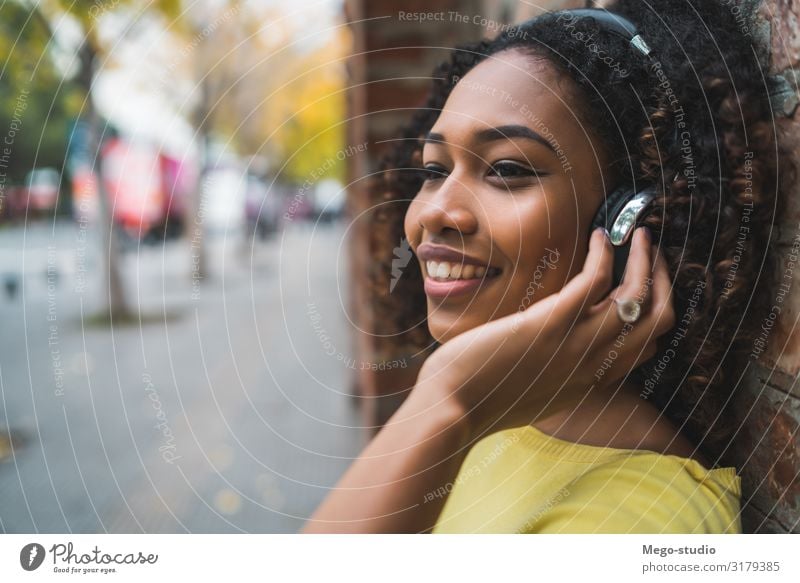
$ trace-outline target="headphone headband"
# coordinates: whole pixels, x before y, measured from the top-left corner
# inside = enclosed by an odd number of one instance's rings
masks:
[[[567,14],[572,15],[578,18],[591,18],[597,22],[602,28],[629,42],[636,50],[646,56],[650,56],[652,51],[639,33],[635,25],[628,19],[618,14],[610,12],[606,10],[593,8],[565,10],[554,13],[555,14]]]
[[[629,254],[631,234],[648,206],[656,196],[656,188],[652,186],[638,189],[633,185],[626,183],[618,186],[606,196],[604,202],[597,211],[592,222],[592,227],[604,227],[608,233],[614,250],[614,266],[613,270],[614,286],[618,285],[622,278]],[[545,13],[525,22],[521,26],[532,24],[540,18],[556,19],[570,18],[570,26],[575,19],[590,18],[601,29],[627,41],[638,53],[656,62],[654,54],[639,32],[635,24],[621,15],[603,9],[585,8]]]

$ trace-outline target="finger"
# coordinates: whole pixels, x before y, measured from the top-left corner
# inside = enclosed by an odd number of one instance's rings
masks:
[[[613,248],[608,235],[604,229],[597,229],[595,235],[598,241],[593,241],[598,255],[591,257],[587,257],[583,270],[589,277],[589,288],[587,296],[587,305],[591,307],[596,304],[608,294],[611,289],[613,280],[614,254]]]
[[[641,227],[635,230],[622,282],[618,289],[611,293],[613,298],[632,299],[642,304],[642,309],[645,310],[649,302],[650,290],[653,284],[651,276],[653,265],[651,261],[651,245],[649,232],[646,227]]]
[[[673,303],[672,283],[666,261],[662,254],[655,247],[654,252],[655,258],[653,276],[652,305],[652,309],[650,317],[655,319],[654,328],[656,336],[660,336],[673,328],[676,322],[676,316]]]
[[[610,378],[616,378],[623,380],[629,378],[630,374],[645,363],[655,357],[658,353],[658,347],[655,340],[651,341],[644,345],[634,345],[634,340],[632,337],[629,341],[632,348],[628,350],[620,352],[618,359],[612,364],[614,371],[607,375]]]
[[[560,292],[545,297],[532,305],[526,310],[509,317],[511,330],[515,332],[523,328],[531,330],[530,326],[534,326],[537,334],[545,329],[561,338],[568,330],[572,330],[577,321],[585,317],[587,311],[602,297],[607,294],[610,289],[613,277],[613,249],[607,232],[602,228],[597,228],[591,233],[589,241],[589,250],[585,259],[582,271],[567,282]]]
[[[616,305],[612,302],[608,307],[608,311],[602,315],[606,319],[602,325],[604,331],[602,335],[614,334],[617,330],[624,338],[616,345],[620,370],[632,370],[656,355],[658,338],[673,328],[675,321],[675,315],[672,303],[672,286],[666,261],[654,246],[652,253],[655,257],[655,267],[652,276],[652,309],[649,313],[643,314],[640,320],[633,324],[622,324],[616,316]]]
[[[656,341],[653,340],[647,344],[638,357],[635,363],[632,368],[636,368],[645,362],[655,357],[658,353],[658,346]]]
[[[589,251],[586,257],[582,271],[567,283],[555,299],[556,309],[563,313],[580,314],[595,304],[602,298],[607,295],[611,287],[613,272],[613,249],[609,239],[602,228],[594,229],[590,239]]]

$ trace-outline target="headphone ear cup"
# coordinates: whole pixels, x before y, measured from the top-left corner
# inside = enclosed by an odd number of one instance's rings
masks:
[[[629,201],[635,196],[636,192],[630,185],[625,184],[615,189],[608,194],[596,213],[592,223],[592,231],[597,227],[602,227],[610,232],[620,212]]]
[[[614,246],[613,273],[611,290],[618,287],[622,281],[629,254],[631,244],[630,239],[625,244],[618,246]]]
[[[636,192],[630,184],[623,184],[608,194],[595,215],[592,225],[592,230],[598,227],[603,227],[610,233],[615,222],[620,213],[627,203],[636,196]],[[614,245],[614,257],[612,290],[621,283],[624,270],[626,265],[630,247],[630,236],[625,243],[620,245]]]

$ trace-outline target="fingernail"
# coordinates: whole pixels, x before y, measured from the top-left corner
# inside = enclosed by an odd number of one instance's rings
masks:
[[[610,235],[607,229],[603,227],[596,227],[595,231],[602,231],[606,240],[606,241],[610,242]]]
[[[652,242],[653,240],[652,232],[651,231],[647,226],[644,226],[640,228],[643,229],[645,237],[647,238],[648,242]]]

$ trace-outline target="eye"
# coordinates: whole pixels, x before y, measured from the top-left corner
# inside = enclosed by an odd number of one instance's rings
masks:
[[[491,165],[489,172],[489,176],[496,176],[502,178],[504,181],[523,178],[538,177],[544,176],[547,174],[537,170],[516,162],[508,161],[501,161]]]
[[[420,169],[420,173],[424,181],[431,181],[441,179],[447,177],[447,170],[443,167],[437,164],[428,164],[424,166],[424,168]]]

